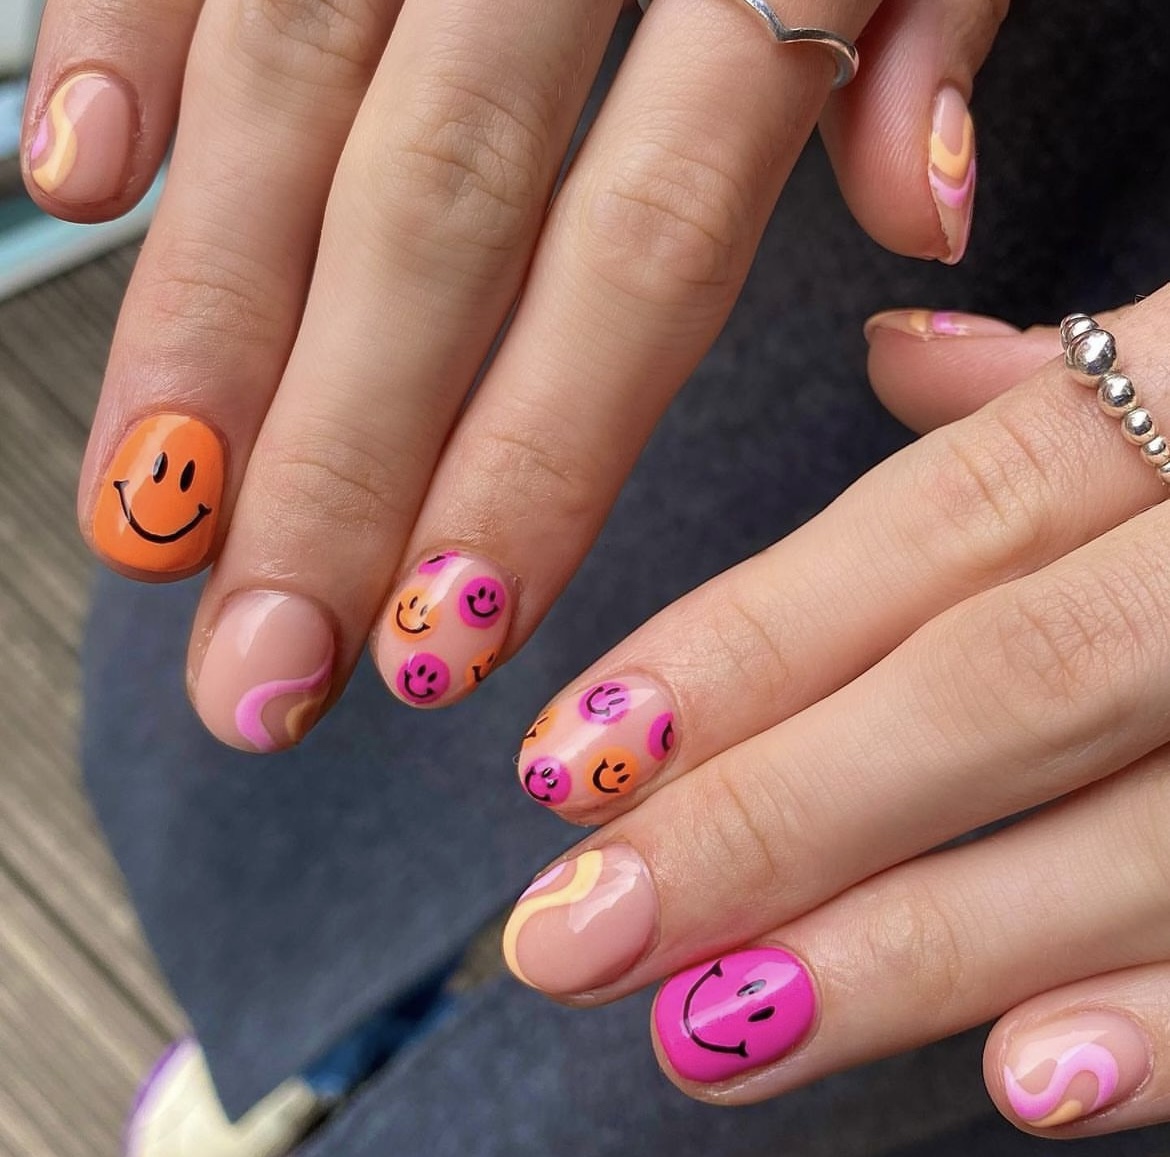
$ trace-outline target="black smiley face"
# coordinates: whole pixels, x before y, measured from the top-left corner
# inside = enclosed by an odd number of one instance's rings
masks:
[[[466,601],[470,614],[480,619],[491,619],[500,613],[501,608],[498,604],[498,596],[497,592],[481,585],[475,592],[466,596]]]
[[[570,794],[572,785],[569,771],[560,761],[550,758],[540,758],[532,762],[525,771],[523,778],[523,785],[527,793],[535,800],[547,806],[553,806],[564,802]]]

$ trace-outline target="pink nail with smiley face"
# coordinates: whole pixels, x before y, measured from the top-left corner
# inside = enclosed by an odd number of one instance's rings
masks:
[[[674,751],[677,735],[676,714],[664,689],[644,675],[631,675],[594,682],[561,696],[541,714],[525,737],[518,766],[522,787],[536,802],[577,815],[596,811],[633,791],[660,772]],[[553,766],[557,769],[555,785],[549,785],[539,773]]]
[[[683,1079],[703,1083],[717,1083],[779,1060],[805,1040],[816,1019],[816,995],[809,972],[795,956],[779,948],[763,947],[734,952],[679,973],[662,986],[652,1013],[657,1036],[671,1066]]]
[[[512,620],[514,583],[499,568],[483,559],[458,550],[429,553],[408,572],[386,606],[375,644],[375,657],[384,679],[399,699],[414,707],[448,706],[471,692],[487,677],[503,647]]]

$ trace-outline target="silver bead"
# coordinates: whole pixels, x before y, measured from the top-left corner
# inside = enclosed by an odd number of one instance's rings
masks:
[[[1170,444],[1164,436],[1157,435],[1145,444],[1142,448],[1142,453],[1146,460],[1154,467],[1160,467],[1170,463]]]
[[[1131,380],[1123,374],[1111,372],[1102,377],[1098,392],[1098,401],[1101,409],[1111,416],[1120,417],[1137,406],[1136,390]]]
[[[1163,482],[1170,485],[1170,464],[1158,468],[1157,473]]]
[[[1105,330],[1093,329],[1073,340],[1066,352],[1066,363],[1078,380],[1087,385],[1096,385],[1096,380],[1111,370],[1116,360],[1116,345],[1113,336]]]
[[[1070,344],[1078,337],[1098,327],[1094,319],[1083,313],[1075,313],[1065,318],[1061,323],[1060,332],[1062,346],[1066,351]]]
[[[1157,436],[1157,428],[1153,417],[1148,410],[1139,407],[1126,414],[1121,421],[1122,431],[1127,440],[1134,444],[1143,446]]]

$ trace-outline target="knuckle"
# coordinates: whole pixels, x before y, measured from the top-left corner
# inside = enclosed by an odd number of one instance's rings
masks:
[[[723,297],[733,286],[742,249],[741,223],[753,219],[750,199],[724,166],[678,146],[647,142],[614,163],[604,184],[588,195],[583,217],[584,251],[596,274],[624,295],[663,306],[692,299],[697,289]]]
[[[430,257],[437,250],[453,260],[470,253],[474,267],[490,278],[499,265],[514,262],[517,248],[538,223],[548,192],[549,128],[534,104],[521,93],[494,89],[487,78],[449,73],[420,87],[412,107],[402,116],[389,148],[366,150],[364,183],[384,219],[388,199],[394,210],[389,219],[398,241]],[[484,269],[484,254],[495,254],[498,260]]]
[[[234,19],[233,41],[245,58],[262,72],[285,78],[305,78],[317,83],[332,76],[349,83],[363,83],[369,78],[382,46],[376,33],[383,20],[372,0],[239,0]]]

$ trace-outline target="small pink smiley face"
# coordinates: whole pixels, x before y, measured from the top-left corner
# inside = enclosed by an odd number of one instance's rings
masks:
[[[400,667],[395,680],[396,688],[402,698],[413,704],[422,705],[434,702],[443,696],[449,688],[451,680],[449,668],[443,660],[434,654],[424,652],[414,654]]]
[[[479,629],[491,628],[499,620],[507,604],[507,592],[502,583],[491,577],[481,575],[470,580],[461,590],[459,598],[459,611],[464,622],[469,626]]]
[[[667,712],[660,715],[654,720],[647,737],[647,747],[652,757],[657,760],[664,760],[674,747],[675,741],[675,731],[672,713]]]
[[[554,758],[541,756],[531,761],[526,767],[522,775],[522,783],[527,793],[535,800],[546,806],[558,806],[566,801],[572,791],[572,780],[568,768],[560,761]]]
[[[805,1038],[815,1019],[816,1000],[811,978],[799,959],[778,948],[755,948],[733,953],[677,974],[662,988],[654,1009],[655,1026],[663,1048],[675,1070],[686,1079],[706,1083],[721,1081],[780,1059]]]
[[[585,721],[607,725],[618,722],[629,712],[631,705],[631,696],[629,688],[623,683],[609,682],[597,685],[587,690],[580,700],[578,706],[580,715]]]
[[[458,553],[452,551],[438,554],[431,557],[420,563],[417,569],[419,574],[430,575],[436,574],[443,570],[446,565],[459,557]]]

